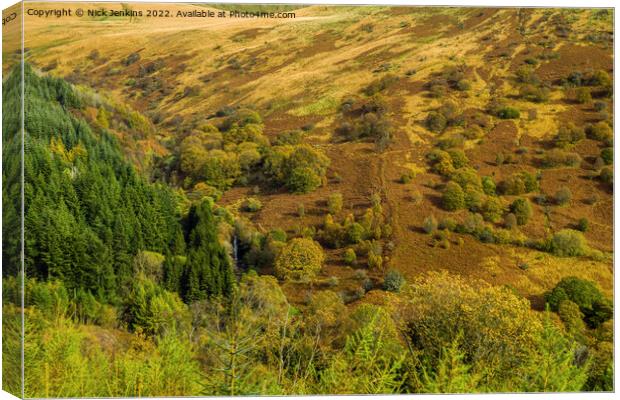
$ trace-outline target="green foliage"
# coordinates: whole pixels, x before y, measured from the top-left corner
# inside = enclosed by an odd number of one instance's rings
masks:
[[[558,314],[564,325],[567,332],[577,341],[582,343],[585,342],[585,338],[586,326],[584,322],[584,315],[577,304],[570,300],[563,300],[559,302],[557,309]]]
[[[259,211],[262,207],[262,203],[259,199],[252,197],[250,197],[243,202],[242,207],[245,211],[251,212],[255,212]]]
[[[473,372],[471,367],[465,360],[466,354],[460,348],[459,342],[463,339],[457,336],[450,345],[444,348],[438,361],[436,366],[433,368],[422,366],[421,380],[420,384],[422,393],[468,393],[476,391],[480,376]]]
[[[181,277],[182,297],[189,302],[199,300],[214,296],[229,296],[235,284],[232,267],[229,257],[225,249],[219,242],[216,222],[213,213],[210,202],[204,201],[197,205],[193,205],[189,211],[185,225],[188,233],[187,250],[187,259]]]
[[[497,197],[488,197],[482,209],[482,215],[486,221],[488,221],[496,223],[500,221],[505,211],[505,207],[501,199]]]
[[[610,126],[604,121],[597,122],[599,123],[585,126],[585,132],[589,138],[602,142],[610,146],[613,142],[613,132]]]
[[[607,165],[612,165],[613,163],[613,149],[612,147],[608,147],[601,150],[600,156],[603,160],[606,166]]]
[[[399,271],[395,270],[389,270],[384,277],[384,285],[383,283],[384,290],[398,293],[401,289],[404,284],[405,284],[405,280],[403,276]]]
[[[569,229],[563,229],[553,235],[548,244],[550,251],[554,254],[562,257],[581,256],[586,254],[588,250],[587,244],[585,238],[581,232],[576,231]]]
[[[500,192],[507,195],[519,195],[532,192],[538,190],[539,184],[536,175],[526,172],[522,172],[511,175],[508,179],[501,182],[499,186]]]
[[[608,185],[613,185],[613,169],[608,167],[604,167],[606,168],[602,168],[599,174],[599,179],[604,183]]]
[[[577,225],[577,229],[582,232],[586,232],[589,228],[589,222],[587,218],[580,218],[578,221]]]
[[[341,193],[334,193],[329,196],[327,201],[328,209],[330,214],[335,215],[342,211],[343,203],[343,197]]]
[[[575,144],[584,139],[585,139],[586,135],[584,129],[576,126],[572,123],[569,123],[560,127],[557,134],[555,138],[555,145],[560,148],[567,148]]]
[[[354,249],[350,248],[348,248],[344,253],[343,258],[344,262],[349,265],[355,265],[357,261],[357,256]]]
[[[495,182],[492,177],[487,176],[483,176],[481,182],[482,188],[485,194],[489,195],[490,196],[495,196],[496,194],[496,186]]]
[[[392,74],[386,74],[380,78],[370,83],[363,91],[367,96],[372,96],[388,88],[393,85],[397,80],[398,82],[398,77]]]
[[[278,146],[270,149],[266,156],[263,171],[275,185],[284,185],[290,190],[295,193],[305,193],[313,191],[323,183],[330,161],[323,153],[307,145],[299,145],[297,146]]]
[[[473,381],[478,383],[478,390],[496,391],[512,378],[520,375],[515,371],[524,369],[530,359],[536,337],[541,328],[541,324],[532,313],[528,301],[515,295],[512,291],[497,287],[491,287],[480,282],[471,285],[466,283],[460,278],[444,273],[440,274],[430,274],[408,285],[403,295],[406,303],[402,311],[407,328],[407,341],[413,352],[421,355],[417,361],[425,365],[424,372],[432,382],[445,366],[446,350],[453,346],[455,342],[459,344],[459,355],[450,358],[464,360],[470,368],[474,367],[478,371],[470,370],[472,374],[478,376]],[[417,391],[420,384],[412,377],[412,391]]]
[[[149,335],[161,334],[172,331],[176,331],[184,321],[183,320],[189,317],[186,306],[181,301],[177,294],[165,291],[151,280],[139,276],[134,282],[128,296],[125,301],[125,310],[123,314],[123,319],[128,325],[129,329],[134,331],[138,330]]]
[[[495,114],[498,118],[503,119],[516,119],[520,118],[520,114],[519,110],[513,107],[509,107],[507,106],[497,110]]]
[[[64,81],[49,77],[41,78],[34,73],[29,65],[25,65],[25,72],[27,99],[25,103],[27,137],[25,145],[28,149],[25,155],[25,201],[28,205],[25,216],[26,234],[26,266],[27,276],[43,279],[57,279],[62,281],[68,290],[81,289],[94,295],[98,301],[118,302],[121,288],[132,279],[132,257],[141,250],[177,252],[183,248],[182,238],[176,234],[180,228],[176,194],[162,186],[148,184],[124,158],[115,137],[104,130],[95,134],[84,120],[77,118],[69,110],[82,106],[73,88]],[[3,256],[6,274],[16,275],[18,247],[11,243],[10,235],[4,235]],[[3,190],[4,196],[18,196],[20,171],[8,168],[5,173]],[[19,71],[13,71],[12,76],[3,86],[5,97],[5,107],[8,111],[17,98],[10,94],[19,84]],[[13,135],[5,135],[3,139],[5,148],[3,165],[12,165],[11,151],[18,142]],[[5,208],[4,229],[14,228],[19,219],[11,208]],[[17,132],[15,122],[9,118],[3,118],[4,132]]]
[[[549,89],[542,87],[537,86],[530,84],[526,84],[520,87],[519,93],[520,97],[528,101],[536,103],[543,103],[548,101],[550,96]]]
[[[527,224],[528,220],[531,218],[533,211],[530,201],[526,198],[518,198],[511,204],[510,209],[516,218],[517,225],[523,225]]]
[[[591,91],[587,88],[583,87],[575,90],[575,101],[580,104],[586,104],[591,102],[592,100]]]
[[[352,222],[346,226],[346,237],[348,242],[352,244],[356,244],[362,241],[367,234],[366,229],[360,224],[356,222]]]
[[[543,329],[537,336],[535,340],[535,349],[532,353],[528,365],[525,369],[526,376],[520,386],[526,391],[557,392],[580,391],[587,378],[587,368],[576,362],[575,355],[576,346],[563,336],[561,332],[551,323],[549,315],[546,315],[543,321]]]
[[[542,165],[549,168],[561,166],[575,167],[579,167],[581,163],[581,158],[578,153],[569,152],[559,149],[555,148],[545,152],[544,156],[541,159]]]
[[[426,124],[429,130],[436,133],[440,133],[444,131],[447,126],[447,120],[445,116],[437,112],[430,112],[426,119]]]
[[[567,300],[571,301],[579,306],[580,311],[584,314],[586,322],[592,327],[597,327],[606,321],[613,317],[613,313],[610,300],[606,299],[597,286],[592,282],[574,277],[565,277],[550,292],[545,293],[545,299],[553,311],[558,311],[562,302]]]
[[[334,394],[366,393],[373,394],[398,393],[403,383],[402,371],[404,360],[400,346],[388,333],[390,324],[386,326],[386,322],[391,323],[384,314],[375,312],[373,316],[358,329],[346,338],[346,343],[342,354],[332,359],[328,367],[320,372],[317,393]],[[391,352],[385,351],[390,348],[396,349]]]
[[[325,257],[321,246],[317,243],[310,239],[304,238],[295,238],[290,241],[281,251],[276,258],[275,263],[275,273],[280,279],[301,280],[307,280],[311,279],[321,270]]]
[[[442,195],[442,204],[445,209],[449,211],[455,211],[464,208],[465,204],[465,195],[461,186],[454,182],[449,182],[446,187]]]
[[[528,84],[538,84],[540,80],[536,75],[533,68],[528,65],[524,65],[519,68],[516,72],[516,77],[518,82]]]
[[[469,165],[469,160],[463,151],[459,149],[453,149],[448,151],[448,153],[452,161],[453,166],[457,169],[463,168]]]

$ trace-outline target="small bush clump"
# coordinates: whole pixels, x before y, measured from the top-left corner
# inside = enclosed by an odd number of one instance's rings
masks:
[[[384,278],[384,290],[393,292],[398,293],[401,289],[405,282],[405,280],[401,273],[395,270],[389,270],[386,274]]]

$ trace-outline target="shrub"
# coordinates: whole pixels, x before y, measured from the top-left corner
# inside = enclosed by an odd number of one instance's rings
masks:
[[[526,187],[525,182],[521,174],[515,174],[510,177],[504,181],[500,182],[500,190],[503,194],[508,195],[520,195],[526,193]]]
[[[577,229],[582,232],[586,232],[588,230],[589,226],[589,222],[587,218],[580,218],[577,224]]]
[[[456,229],[457,225],[456,221],[454,219],[447,217],[449,218],[444,218],[439,224],[439,229],[447,230],[449,231],[453,231]]]
[[[130,53],[126,58],[121,61],[122,65],[127,66],[128,66],[136,62],[140,59],[140,54],[138,53]]]
[[[506,106],[497,110],[496,115],[498,118],[503,119],[516,119],[520,117],[520,113],[519,110],[513,107]]]
[[[572,197],[572,193],[569,188],[565,187],[562,187],[556,192],[555,197],[556,202],[560,205],[566,205],[571,201]]]
[[[400,178],[400,183],[405,184],[410,183],[414,176],[414,175],[413,171],[409,170],[408,171],[402,174]]]
[[[459,148],[464,146],[464,137],[459,134],[452,134],[442,138],[437,142],[437,147],[443,150],[455,148]]]
[[[575,144],[584,139],[586,136],[583,128],[578,127],[572,123],[568,123],[560,128],[556,136],[555,141],[556,146],[561,148],[565,148]]]
[[[341,210],[342,212],[343,204],[343,197],[341,193],[332,193],[328,198],[327,204],[328,204],[329,213],[333,215],[338,214]]]
[[[462,91],[467,91],[471,89],[471,82],[465,79],[460,79],[456,84],[456,86],[457,90]]]
[[[395,270],[389,270],[386,274],[384,278],[384,285],[383,283],[384,290],[397,293],[400,291],[405,282],[405,280],[401,273]]]
[[[591,93],[589,88],[582,87],[575,89],[575,101],[580,104],[586,104],[591,102],[592,100]]]
[[[255,212],[259,211],[262,207],[262,205],[261,201],[255,198],[252,197],[247,199],[243,202],[242,208],[246,211],[251,212]]]
[[[309,167],[300,167],[292,170],[292,171],[286,180],[286,187],[294,193],[308,193],[313,191],[320,187],[322,183],[321,177],[314,172],[316,171]]]
[[[562,302],[570,301],[578,305],[580,310],[584,315],[590,326],[596,327],[605,321],[611,318],[613,314],[609,306],[609,300],[605,298],[601,291],[593,282],[575,277],[565,277],[550,292],[545,293],[545,300],[553,311],[558,311]]]
[[[354,273],[354,278],[358,280],[363,280],[368,279],[368,275],[366,270],[362,269],[356,269]]]
[[[581,163],[581,158],[578,153],[567,152],[556,148],[546,152],[544,156],[541,158],[541,162],[544,167],[552,168],[554,167],[561,166],[578,167]]]
[[[285,231],[281,229],[275,229],[269,232],[269,236],[272,240],[285,243],[287,240],[287,235]]]
[[[562,257],[581,256],[586,254],[588,249],[586,241],[582,233],[571,229],[564,229],[554,234],[550,241],[549,246],[550,251],[554,254]]]
[[[529,84],[523,85],[520,89],[520,97],[528,101],[537,103],[541,103],[545,102],[549,100],[549,92],[548,88],[538,87],[534,85]]]
[[[604,121],[600,121],[599,123],[587,125],[585,131],[589,138],[606,143],[610,143],[613,142],[613,132],[610,126]]]
[[[495,162],[496,166],[500,166],[504,164],[505,160],[505,157],[503,153],[501,152],[496,155],[496,157]]]
[[[448,125],[460,125],[463,121],[461,112],[458,106],[455,102],[451,101],[446,101],[441,105],[437,111],[439,113],[445,117],[447,121]]]
[[[335,276],[332,276],[328,278],[327,283],[328,286],[333,288],[334,287],[338,286],[339,282],[340,284],[340,280],[339,278]]]
[[[612,147],[608,147],[601,150],[600,157],[603,160],[606,165],[610,165],[613,164],[613,149]]]
[[[303,137],[303,133],[297,129],[293,131],[285,132],[278,134],[273,143],[273,145],[297,145],[301,143]]]
[[[356,264],[357,260],[357,256],[353,248],[348,248],[344,253],[343,258],[344,262],[349,265],[352,265]]]
[[[463,132],[463,136],[470,140],[477,139],[478,139],[484,136],[484,131],[479,125],[475,124],[468,126]]]
[[[486,201],[486,197],[479,189],[472,186],[467,186],[465,190],[465,205],[468,210],[475,212],[480,211],[483,207]]]
[[[464,150],[456,149],[451,149],[453,150],[448,150],[448,153],[452,161],[453,166],[457,169],[465,167],[469,164],[469,160],[463,151]]]
[[[496,194],[496,185],[492,177],[488,176],[486,176],[482,178],[481,182],[482,188],[484,193],[491,196],[495,196]]]
[[[522,198],[517,199],[511,204],[510,209],[516,218],[517,224],[520,225],[526,225],[531,216],[533,212],[531,204],[529,200]]]
[[[540,80],[536,75],[533,68],[529,66],[522,66],[517,70],[516,75],[518,81],[522,83],[531,84],[538,84]]]
[[[295,238],[285,245],[276,258],[274,267],[276,276],[281,279],[294,280],[303,280],[312,279],[321,269],[325,258],[323,250],[319,244],[311,239],[305,238]]]
[[[440,133],[444,131],[447,126],[447,120],[444,115],[437,112],[430,112],[426,119],[426,124],[429,130],[436,133]]]
[[[381,269],[383,265],[383,257],[380,255],[373,252],[371,252],[368,256],[368,264],[369,268],[374,269]]]
[[[397,81],[398,81],[398,77],[392,74],[387,74],[382,77],[370,83],[363,91],[367,96],[372,96],[386,89],[392,85]]]
[[[442,203],[444,208],[449,211],[455,211],[464,208],[465,204],[465,195],[463,190],[460,185],[454,182],[449,182],[446,186],[442,196]]]
[[[305,215],[305,207],[303,203],[299,203],[297,207],[297,213],[298,217],[303,218]]]
[[[428,234],[432,234],[436,230],[438,226],[437,221],[433,215],[430,216],[425,218],[423,227],[424,231]]]
[[[366,231],[362,225],[356,222],[353,222],[346,227],[346,231],[347,239],[349,243],[357,244],[363,240],[366,233]]]
[[[464,167],[457,170],[453,173],[451,177],[452,181],[460,185],[464,189],[468,187],[472,187],[477,189],[481,187],[481,179],[478,174],[477,171],[472,168],[468,167]]]
[[[605,111],[607,108],[607,103],[606,103],[603,101],[595,101],[593,106],[596,111],[599,112]]]
[[[602,168],[599,174],[599,179],[604,183],[609,185],[613,185],[613,169],[609,167]]]
[[[448,176],[452,174],[455,170],[452,159],[448,153],[442,150],[435,149],[427,155],[427,157],[431,163],[433,171],[439,174],[444,176]]]
[[[508,229],[512,229],[518,225],[516,216],[512,213],[509,213],[505,215],[504,220],[504,226]]]
[[[607,86],[611,85],[612,81],[611,78],[607,72],[603,70],[597,70],[589,76],[587,78],[587,83],[594,86]]]
[[[504,212],[504,206],[500,198],[496,197],[489,197],[485,203],[482,212],[483,218],[487,221],[493,222],[495,223],[500,221],[502,216]]]

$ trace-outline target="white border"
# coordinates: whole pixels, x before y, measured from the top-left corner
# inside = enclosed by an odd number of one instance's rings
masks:
[[[522,0],[518,1],[494,0],[457,1],[451,0],[361,0],[357,1],[347,0],[320,0],[302,1],[296,0],[274,1],[246,0],[239,1],[221,0],[206,3],[257,4],[315,4],[338,5],[390,5],[413,6],[457,6],[502,7],[556,7],[591,8],[595,7],[614,8],[614,18],[615,16],[615,2],[608,0],[591,0],[587,1],[579,0]],[[581,393],[551,394],[526,393],[522,394],[488,394],[454,395],[375,395],[372,399],[383,400],[406,399],[431,399],[435,400],[450,399],[495,399],[499,400],[512,399],[543,399],[548,400],[561,399],[590,400],[620,398],[614,393]],[[157,0],[135,0],[126,2],[155,3],[198,3],[199,1]],[[318,398],[343,398],[343,396],[290,396],[291,399]],[[8,0],[0,0],[0,7],[4,9],[19,2]],[[0,391],[0,400],[6,400],[17,398],[4,391]],[[276,399],[279,397],[264,396],[259,397],[243,397],[249,400]],[[367,400],[368,396],[358,395],[354,396],[346,396],[346,399],[359,400]],[[620,380],[616,364],[614,388],[618,389]],[[614,60],[614,93],[617,93],[618,83]],[[618,361],[619,347],[614,339],[614,359]],[[620,221],[620,217],[614,212],[614,232]],[[614,296],[619,282],[618,274],[614,274]],[[614,117],[618,116],[618,103],[614,101]],[[619,250],[620,246],[615,240],[614,234],[614,254]],[[618,18],[614,19],[614,32],[618,32]],[[615,140],[614,151],[617,155],[620,145]],[[616,195],[614,199],[614,211],[620,201]],[[614,54],[617,54],[618,43],[614,39]],[[618,307],[614,307],[615,321],[619,320],[617,316]],[[617,172],[617,161],[614,165],[614,176]],[[48,2],[64,2],[61,0],[48,0]],[[0,90],[0,105],[3,98]],[[0,219],[3,214],[0,206]],[[3,373],[0,367],[0,380]],[[72,1],[88,3],[90,1]],[[614,333],[617,327],[615,322]],[[34,1],[25,0],[26,3]]]

